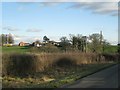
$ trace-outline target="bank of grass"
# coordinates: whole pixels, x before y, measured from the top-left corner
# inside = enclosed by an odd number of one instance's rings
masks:
[[[92,73],[102,69],[103,68],[107,67],[111,65],[113,65],[113,63],[109,64],[111,63],[107,64],[100,64],[88,65],[87,67],[87,65],[81,69],[75,70],[77,69],[73,67],[73,69],[69,68],[68,72],[56,72],[55,68],[54,71],[49,72],[45,73],[40,77],[29,77],[25,78],[15,77],[3,77],[3,87],[14,88],[58,88],[66,84],[68,84],[72,83],[77,80]]]
[[[23,46],[25,47],[16,46],[12,46],[6,47],[8,46],[3,46],[1,49],[2,53],[24,53],[29,51],[29,47],[25,46],[27,47]]]
[[[3,78],[3,87],[9,87],[9,88],[13,87],[17,87],[22,88],[20,87],[27,88],[54,88],[59,87],[64,84],[73,82],[78,79],[82,77],[97,71],[110,65],[114,64],[117,60],[115,60],[117,55],[112,55],[113,58],[106,58],[106,55],[100,55],[93,53],[86,53],[72,52],[69,52],[65,53],[49,53],[31,54],[32,53],[26,54],[3,54],[2,61],[3,59],[2,65],[3,63],[2,67],[3,73],[2,72]]]
[[[104,52],[102,53],[106,53],[111,54],[109,53],[113,54],[118,52],[118,46],[116,45],[107,45],[109,46],[104,46]]]

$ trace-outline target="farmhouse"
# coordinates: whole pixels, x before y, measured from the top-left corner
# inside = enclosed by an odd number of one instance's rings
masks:
[[[21,42],[20,41],[19,46],[29,46],[30,44],[29,43]]]
[[[33,41],[32,46],[38,47],[41,47],[43,45],[39,42],[34,42]]]
[[[50,41],[48,42],[52,44],[52,45],[59,46],[60,42]]]

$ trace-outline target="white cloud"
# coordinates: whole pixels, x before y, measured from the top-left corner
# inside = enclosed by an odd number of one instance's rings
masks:
[[[19,12],[20,11],[22,11],[26,8],[21,5],[22,6],[18,7]]]
[[[2,30],[13,31],[17,31],[19,30],[15,27],[8,26],[4,26],[3,25]]]
[[[28,29],[27,32],[41,32],[43,30],[39,29]]]
[[[38,0],[18,0],[18,2],[36,2]]]
[[[111,41],[113,40],[109,41],[111,43],[109,44],[116,45],[118,44],[118,41]]]
[[[106,14],[109,15],[114,16],[118,16],[118,1],[120,0],[88,0],[90,1],[86,0],[45,0],[41,2],[42,1],[34,0],[18,0],[21,2],[29,2],[24,4],[24,5],[28,5],[29,3],[32,4],[34,4],[31,2],[38,2],[40,6],[41,7],[52,6],[56,6],[62,3],[63,2],[70,2],[74,4],[72,4],[70,7],[66,7],[67,9],[70,8],[68,9],[72,8],[77,9],[82,9],[89,10],[93,13],[97,14],[106,15]],[[23,10],[26,8],[22,5],[19,7],[18,6],[18,10],[22,11]],[[77,2],[75,3],[72,2]]]
[[[16,44],[18,44],[20,42],[26,42],[31,43],[37,40],[41,40],[42,42],[42,39],[38,36],[31,36],[19,35],[12,34],[12,35],[14,39]]]
[[[119,0],[43,0],[46,2],[119,2]]]
[[[108,14],[113,16],[117,16],[118,14],[117,15],[118,11],[118,3],[116,2],[79,2],[77,3],[72,3],[74,4],[66,9],[71,9],[69,8],[77,9],[82,9],[89,10],[93,13],[101,14],[105,15],[103,14]]]
[[[2,0],[2,2],[119,2],[119,0]]]
[[[105,14],[113,16],[118,16],[118,4],[117,0],[116,1],[115,3],[115,0],[105,0],[102,2],[101,3],[102,0],[100,0],[100,3],[99,0],[98,1],[94,0],[86,1],[88,0],[75,0],[74,2],[70,2],[73,4],[69,6],[71,7],[65,7],[68,9],[72,8],[73,9],[83,9],[91,11],[91,12],[96,14],[107,15]],[[70,0],[56,0],[58,1],[54,0],[49,0],[49,2],[44,2],[39,4],[42,6],[55,6],[61,4],[63,2],[69,2]],[[74,0],[71,0],[72,1]]]
[[[60,2],[40,2],[40,5],[43,6],[55,6],[60,4]]]

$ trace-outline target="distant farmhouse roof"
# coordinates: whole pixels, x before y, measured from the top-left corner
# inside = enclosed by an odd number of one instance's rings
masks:
[[[42,45],[42,43],[38,42],[34,42],[33,41],[32,46],[39,47],[43,46]]]
[[[20,41],[19,46],[29,46],[31,44],[29,43],[21,42]]]

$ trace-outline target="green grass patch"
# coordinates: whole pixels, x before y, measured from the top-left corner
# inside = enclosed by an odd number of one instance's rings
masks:
[[[27,47],[14,46],[6,47],[8,46],[4,46],[0,49],[2,49],[2,53],[24,53],[29,51],[29,47],[25,46]]]
[[[118,46],[108,45],[109,46],[104,46],[104,52],[102,53],[117,53],[118,51]]]

